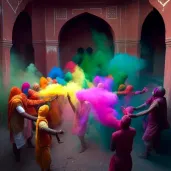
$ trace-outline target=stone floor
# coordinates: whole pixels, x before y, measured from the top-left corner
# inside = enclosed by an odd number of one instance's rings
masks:
[[[61,140],[65,142],[62,144],[58,144],[55,138],[53,139],[52,150],[52,160],[53,158],[52,167],[52,171],[107,171],[110,160],[112,153],[101,150],[99,146],[91,141],[90,140],[88,144],[89,148],[84,153],[80,154],[78,153],[79,147],[79,143],[77,137],[73,136],[71,132],[72,122],[71,116],[73,115],[70,107],[67,103],[64,110],[65,119],[66,118],[62,126],[62,128],[66,131],[65,135],[61,135]],[[0,130],[0,171],[38,171],[40,170],[35,161],[34,154],[34,149],[23,149],[22,154],[22,158],[21,163],[15,163],[14,160],[10,143],[9,142],[9,138],[8,131],[2,127]],[[171,171],[171,156],[165,154],[159,155],[154,154],[149,160],[145,160],[138,158],[139,153],[141,152],[142,148],[141,134],[137,130],[137,135],[135,139],[134,144],[132,155],[133,161],[133,167],[132,171],[153,171],[151,170],[160,171]],[[171,142],[168,146],[169,147],[171,146]]]

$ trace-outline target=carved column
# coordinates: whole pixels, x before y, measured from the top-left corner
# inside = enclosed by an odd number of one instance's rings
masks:
[[[13,8],[15,7],[8,2],[9,1],[2,0],[2,37],[1,46],[2,62],[1,60],[2,70],[3,84],[6,89],[9,85],[10,79],[10,52],[12,44],[12,32],[14,23],[16,18],[16,14],[17,8]]]
[[[3,86],[7,88],[9,86],[10,80],[10,51],[12,46],[12,42],[10,41],[4,41],[4,39],[1,43],[2,51],[2,75],[3,81],[2,79],[3,83]]]
[[[116,40],[115,43],[115,53],[127,53],[131,55],[139,57],[140,55],[140,42],[137,40]]]
[[[166,90],[166,95],[168,106],[168,115],[170,123],[171,123],[171,39],[166,39],[166,50],[165,61],[165,65],[164,80],[164,86]]]
[[[33,8],[32,11],[32,37],[34,52],[35,64],[38,70],[44,75],[46,74],[46,50],[45,33],[45,16],[44,9],[42,8]]]
[[[58,53],[58,41],[53,40],[49,41],[47,39],[46,44],[46,63],[47,73],[53,68],[51,67],[57,66],[58,68],[59,64],[59,61],[58,56],[59,58]]]

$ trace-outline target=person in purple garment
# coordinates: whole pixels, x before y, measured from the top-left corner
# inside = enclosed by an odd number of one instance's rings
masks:
[[[148,109],[138,113],[139,114],[132,114],[128,115],[132,118],[135,118],[149,114],[148,115],[148,120],[146,128],[142,139],[143,139],[146,148],[145,152],[139,157],[147,158],[150,154],[151,150],[154,149],[157,153],[158,151],[161,133],[164,129],[168,129],[170,127],[169,123],[167,119],[167,104],[165,96],[165,89],[162,87],[156,87],[153,91],[153,96],[149,99],[142,105],[133,109],[135,110],[139,109],[147,105],[151,105],[150,106]]]
[[[132,159],[131,154],[133,142],[134,138],[136,134],[136,130],[134,128],[130,127],[131,122],[131,118],[127,115],[123,116],[120,123],[121,129],[113,133],[112,136],[111,151],[116,151],[116,152],[112,157],[110,162],[109,169],[108,171],[131,171],[132,169]]]

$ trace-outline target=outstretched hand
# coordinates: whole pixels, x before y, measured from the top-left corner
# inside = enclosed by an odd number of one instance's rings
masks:
[[[142,91],[142,92],[146,93],[148,90],[147,86],[146,88],[145,86]]]
[[[64,134],[64,131],[63,130],[59,130],[58,133],[59,134]]]
[[[67,92],[67,96],[68,100],[70,100],[70,96]]]

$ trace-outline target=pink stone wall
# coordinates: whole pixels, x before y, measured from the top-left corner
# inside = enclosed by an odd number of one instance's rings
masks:
[[[113,33],[115,48],[115,53],[124,52],[129,53],[133,55],[139,56],[139,44],[141,32],[141,28],[144,21],[146,17],[152,9],[154,7],[159,11],[163,18],[165,23],[166,33],[166,42],[167,48],[166,48],[165,71],[165,87],[167,91],[167,97],[170,107],[171,101],[171,79],[170,75],[171,71],[171,47],[171,27],[170,14],[171,2],[167,0],[149,0],[141,2],[140,0],[135,0],[124,4],[120,1],[114,5],[102,3],[93,4],[87,3],[84,6],[84,3],[76,5],[71,6],[54,4],[51,6],[50,1],[43,6],[43,0],[35,5],[35,0],[32,5],[31,3],[28,5],[29,0],[17,1],[19,0],[1,0],[0,3],[3,10],[1,10],[1,43],[0,60],[1,68],[3,71],[3,80],[4,84],[8,85],[10,67],[9,69],[10,59],[10,49],[12,45],[12,32],[14,23],[18,15],[21,11],[25,9],[31,17],[32,21],[32,35],[33,45],[35,53],[35,63],[39,70],[45,75],[54,65],[59,66],[59,36],[61,29],[65,24],[68,21],[74,17],[86,12],[94,15],[102,19],[109,24],[112,29]],[[69,52],[67,52],[66,59],[70,59],[73,54],[73,50]],[[88,37],[85,41],[87,46],[93,44]],[[72,45],[72,49],[75,49],[78,45],[73,41]]]

